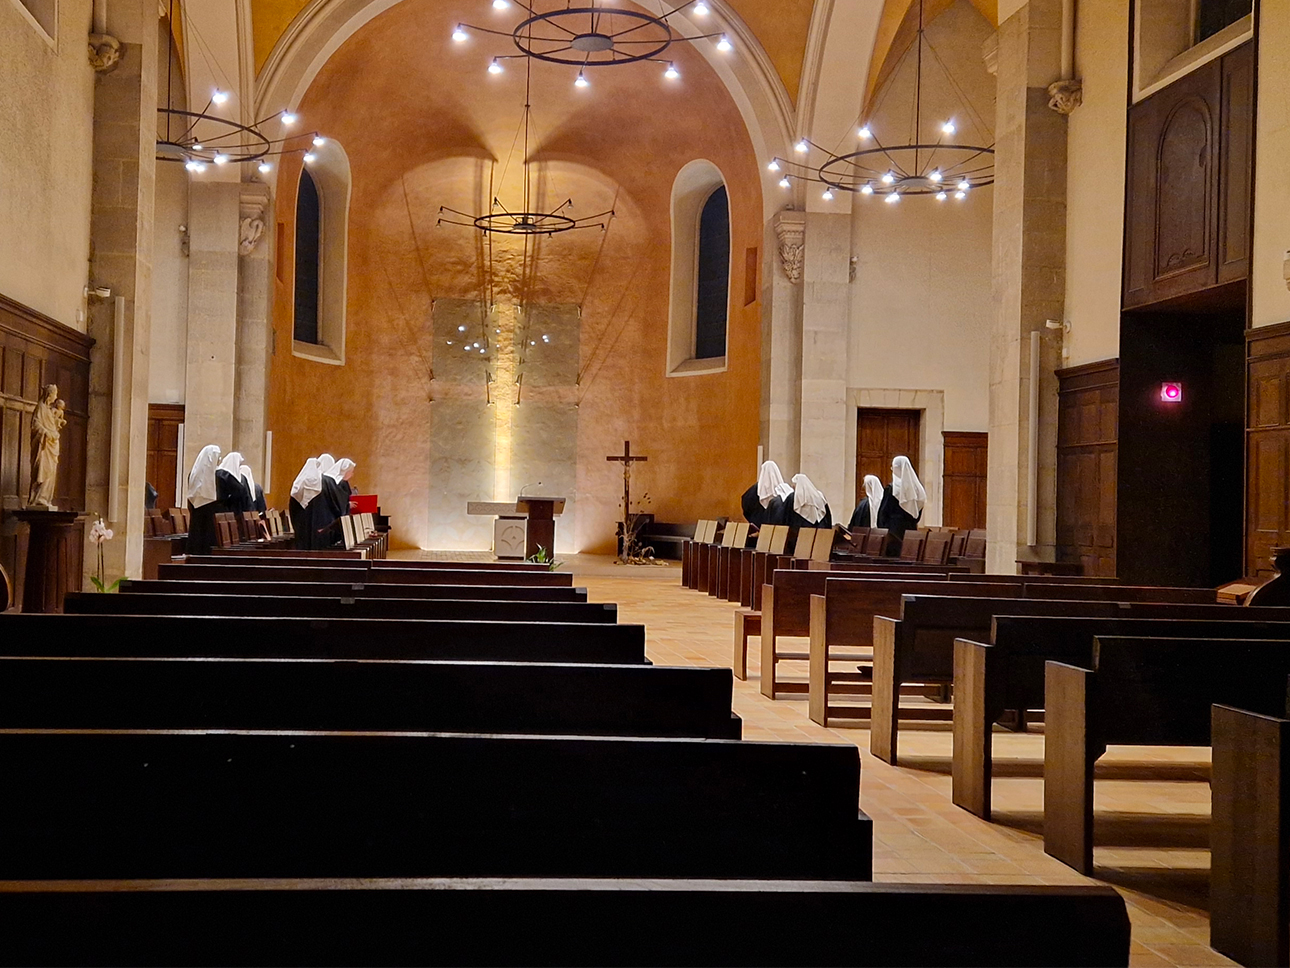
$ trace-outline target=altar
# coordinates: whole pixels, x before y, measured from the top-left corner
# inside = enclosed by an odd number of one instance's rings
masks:
[[[502,560],[523,560],[539,553],[539,548],[545,549],[550,558],[554,559],[555,533],[555,517],[563,513],[566,501],[565,497],[535,496],[521,496],[515,503],[497,502],[467,502],[467,515],[490,515],[496,517],[493,535],[493,550],[496,557]]]

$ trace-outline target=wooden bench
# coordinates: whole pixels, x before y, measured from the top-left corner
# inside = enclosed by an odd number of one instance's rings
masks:
[[[444,599],[372,598],[357,596],[270,596],[264,595],[144,593],[132,592],[128,594],[68,593],[64,600],[64,614],[161,615],[261,616],[294,616],[328,618],[478,620],[516,622],[617,623],[617,605],[603,604],[466,599]]]
[[[6,831],[0,879],[487,876],[756,878],[867,880],[871,875],[871,822],[857,810],[860,769],[859,752],[851,746],[681,739],[385,734],[10,731],[0,735],[0,771],[23,796],[0,798],[0,830]]]
[[[1045,662],[1052,660],[1087,667],[1093,662],[1093,640],[1096,635],[1153,635],[1158,631],[1171,637],[1242,638],[1273,638],[1290,633],[1290,609],[1184,605],[1175,606],[1140,603],[1120,605],[1116,615],[1096,614],[1101,603],[1080,603],[1086,615],[1054,614],[1009,615],[1013,605],[1002,603],[985,637],[991,644],[959,637],[954,643],[954,735],[952,798],[956,804],[985,819],[991,818],[992,726],[1007,710],[1024,711],[1042,709],[1045,698]]]
[[[0,616],[0,655],[45,656],[290,658],[309,657],[352,659],[437,659],[463,661],[532,661],[646,664],[644,625],[400,619],[346,619],[287,617],[56,615],[8,613]]]
[[[1223,705],[1212,707],[1212,740],[1209,909],[1210,915],[1210,946],[1242,965],[1290,965],[1290,853],[1290,720],[1283,714],[1267,715]]]
[[[458,585],[428,585],[424,584],[370,583],[363,580],[316,582],[194,580],[167,579],[138,581],[123,580],[120,593],[221,594],[286,596],[298,596],[443,599],[468,599],[587,602],[587,589],[566,586]]]
[[[0,918],[6,922],[6,960],[26,964],[226,964],[629,965],[683,966],[705,961],[738,964],[843,964],[859,966],[953,966],[1128,965],[1131,930],[1125,901],[1107,886],[1017,886],[724,880],[630,879],[573,879],[507,878],[332,879],[252,881],[0,882]],[[792,925],[792,930],[730,930],[736,925]],[[862,942],[838,925],[865,925]]]
[[[1045,665],[1044,851],[1084,874],[1093,868],[1093,765],[1109,744],[1209,746],[1211,735],[1211,706],[1216,703],[1268,714],[1285,714],[1286,685],[1290,667],[1290,641],[1227,640],[1221,641],[1162,637],[1163,631],[1152,638],[1098,636],[1095,640],[1092,669],[1051,661]]]
[[[304,551],[289,549],[273,555],[271,549],[259,549],[263,554],[221,552],[206,556],[196,555],[186,557],[189,564],[225,565],[230,564],[279,566],[320,564],[324,567],[348,567],[362,570],[463,571],[547,572],[551,569],[545,564],[517,561],[428,561],[393,559],[365,559],[356,551]]]
[[[261,580],[298,582],[359,581],[370,583],[388,582],[410,584],[572,586],[572,573],[543,571],[443,570],[425,570],[349,567],[350,563],[340,566],[309,565],[305,566],[288,565],[194,564],[162,564],[158,569],[158,579],[213,580]]]
[[[671,736],[718,739],[740,739],[742,722],[731,711],[732,680],[728,669],[627,665],[490,662],[289,660],[185,658],[0,658],[0,729],[209,729],[397,731],[567,735]]]

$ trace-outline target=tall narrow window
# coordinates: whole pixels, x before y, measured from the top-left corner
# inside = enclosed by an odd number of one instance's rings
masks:
[[[294,318],[293,336],[295,341],[313,344],[319,344],[319,294],[320,272],[321,203],[317,186],[309,172],[302,168],[297,197],[295,243]]]
[[[696,298],[694,359],[708,359],[725,356],[728,307],[730,230],[728,197],[726,188],[723,184],[712,192],[703,207],[699,221],[698,260]]]

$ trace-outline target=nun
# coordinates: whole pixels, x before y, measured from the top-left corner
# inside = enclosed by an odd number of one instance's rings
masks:
[[[792,487],[786,483],[779,467],[774,461],[766,461],[761,466],[757,482],[742,495],[741,502],[744,517],[750,523],[756,525],[778,525],[786,523],[785,499],[792,494]]]
[[[262,488],[255,481],[249,465],[243,464],[240,467],[240,476],[248,492],[251,496],[251,510],[255,511],[262,519],[265,515],[267,508]]]
[[[217,532],[214,515],[224,509],[218,500],[216,477],[220,460],[220,447],[212,444],[202,448],[194,462],[188,478],[189,529],[186,544],[186,555],[206,555],[217,543]]]
[[[343,493],[329,473],[336,467],[336,461],[332,455],[324,453],[317,458],[319,469],[318,485],[320,497],[310,502],[306,508],[305,521],[308,543],[307,547],[313,550],[327,550],[333,547],[339,538],[339,529],[336,524],[338,518],[348,513],[347,497],[342,507]]]
[[[879,478],[874,475],[866,475],[863,480],[863,488],[865,495],[856,507],[848,525],[848,529],[853,531],[857,529],[876,527],[875,521],[880,511],[885,494],[884,488]]]
[[[888,529],[888,550],[890,554],[895,547],[897,553],[906,531],[916,528],[926,502],[926,493],[907,456],[897,456],[892,462],[892,483],[886,491],[878,513],[878,526]]]
[[[252,509],[252,497],[248,492],[240,472],[244,460],[240,452],[234,451],[227,454],[220,463],[215,475],[217,498],[223,506],[223,510],[237,514]]]
[[[832,528],[831,510],[824,496],[805,474],[800,473],[792,477],[793,488],[790,495],[784,502],[786,509],[786,524],[799,528]]]
[[[349,515],[349,499],[353,492],[352,485],[348,482],[356,467],[355,463],[347,458],[341,458],[335,462],[331,469],[323,473],[323,481],[324,493],[337,517]]]
[[[292,485],[289,504],[289,513],[296,538],[296,549],[307,550],[311,548],[311,536],[309,532],[309,516],[308,507],[321,492],[322,488],[320,465],[316,458],[307,459]]]

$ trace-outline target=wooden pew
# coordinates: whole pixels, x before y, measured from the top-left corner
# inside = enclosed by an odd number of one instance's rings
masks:
[[[175,657],[393,659],[437,659],[461,661],[532,661],[646,664],[644,626],[623,624],[537,623],[403,619],[345,619],[286,617],[55,615],[8,613],[0,615],[0,655],[34,656]]]
[[[298,566],[292,565],[192,564],[162,564],[158,569],[159,579],[208,580],[258,580],[300,582],[346,582],[460,585],[505,585],[572,586],[572,573],[541,571],[441,570],[363,569],[346,566],[337,567],[318,565]]]
[[[288,565],[308,566],[317,563],[325,567],[349,567],[364,570],[389,570],[436,571],[449,570],[476,571],[541,572],[551,570],[547,564],[517,561],[429,561],[394,559],[364,559],[357,551],[303,551],[295,549],[285,549],[275,554],[269,549],[261,549],[263,554],[247,552],[237,553],[222,552],[204,556],[198,555],[188,556],[186,561],[191,564],[224,565],[228,564],[281,566]]]
[[[490,662],[289,660],[184,658],[0,658],[0,729],[209,729],[395,731],[568,735],[670,736],[718,739],[740,739],[742,722],[731,711],[732,679],[727,669],[627,665]]]
[[[1210,946],[1242,965],[1287,966],[1290,962],[1290,795],[1290,721],[1282,715],[1266,715],[1217,704],[1212,709],[1212,739],[1209,909],[1210,913]]]
[[[760,686],[762,694],[773,700],[777,693],[806,693],[808,684],[804,682],[778,682],[776,666],[779,661],[809,659],[809,652],[779,652],[776,639],[781,636],[806,636],[810,634],[810,595],[823,593],[825,582],[834,576],[834,572],[790,569],[776,569],[762,591],[761,628],[761,657]],[[746,641],[734,643],[736,650],[746,647]],[[938,581],[941,576],[929,573],[925,578]],[[883,572],[872,572],[877,576],[887,577]]]
[[[859,966],[955,966],[1128,965],[1130,928],[1125,901],[1107,886],[1038,887],[748,880],[610,879],[583,880],[530,878],[151,881],[0,882],[0,918],[6,922],[6,953],[15,964],[211,964],[639,965],[683,966],[705,961],[735,964],[843,964]],[[734,925],[791,925],[793,930],[733,931]],[[862,943],[838,925],[866,925]]]
[[[174,579],[133,581],[126,579],[120,586],[120,593],[215,594],[297,596],[444,599],[465,600],[469,599],[583,602],[588,600],[587,589],[564,586],[440,585],[351,582],[323,582],[229,581],[209,580],[187,581]]]
[[[1097,636],[1091,669],[1053,661],[1046,663],[1045,688],[1044,851],[1079,871],[1088,874],[1093,862],[1093,765],[1109,744],[1209,746],[1211,737],[1211,705],[1218,703],[1270,715],[1285,715],[1287,676],[1290,672],[1290,641],[1225,640],[1221,641],[1182,638]]]
[[[0,879],[215,877],[397,877],[430,876],[677,877],[870,880],[872,822],[858,810],[859,752],[851,746],[680,739],[386,733],[382,734],[12,731],[0,735],[0,771],[23,796],[0,798],[0,830],[8,832],[0,856]]]
[[[133,592],[129,594],[68,593],[64,600],[64,614],[259,616],[296,616],[328,618],[478,620],[516,622],[617,623],[617,605],[569,602],[541,602],[474,599],[425,599],[349,597],[240,595],[232,594],[178,594]]]

